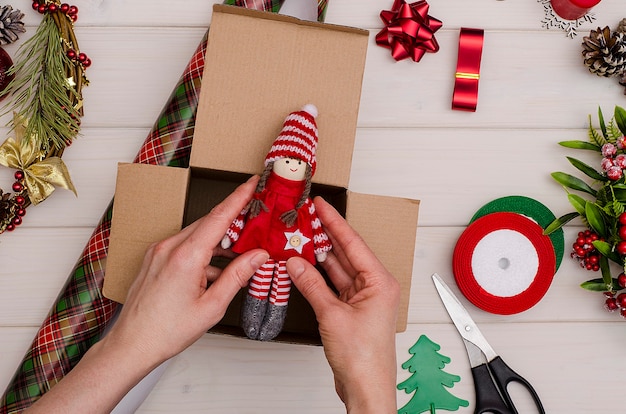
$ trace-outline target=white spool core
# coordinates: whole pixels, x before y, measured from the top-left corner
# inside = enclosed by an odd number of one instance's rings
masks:
[[[517,295],[525,291],[534,280],[538,272],[539,264],[539,257],[534,245],[522,234],[514,230],[505,229],[494,231],[484,236],[476,245],[472,255],[471,265],[476,282],[489,294],[500,297],[509,297]]]

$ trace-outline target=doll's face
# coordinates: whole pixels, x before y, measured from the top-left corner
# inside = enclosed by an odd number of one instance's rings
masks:
[[[297,181],[301,181],[305,179],[307,163],[303,161],[295,158],[286,157],[276,160],[273,165],[273,172],[282,177],[290,180]]]

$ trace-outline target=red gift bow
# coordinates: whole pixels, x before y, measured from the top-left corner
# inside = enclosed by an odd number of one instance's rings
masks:
[[[434,36],[435,32],[443,26],[441,21],[428,15],[429,4],[424,0],[408,4],[403,0],[395,0],[392,9],[381,11],[380,16],[386,26],[376,35],[376,42],[379,46],[390,48],[392,57],[397,61],[410,57],[414,62],[419,62],[426,52],[434,53],[439,50],[439,46]]]

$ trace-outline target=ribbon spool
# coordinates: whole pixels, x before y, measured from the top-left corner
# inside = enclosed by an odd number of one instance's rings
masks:
[[[475,219],[461,235],[455,247],[453,257],[453,270],[457,285],[470,302],[481,309],[495,314],[508,315],[522,312],[537,304],[545,294],[550,286],[556,270],[556,257],[551,239],[543,233],[543,228],[536,222],[521,214],[509,212],[494,212]]]
[[[470,223],[485,215],[496,212],[512,212],[521,214],[535,221],[544,229],[557,218],[555,216],[550,209],[538,201],[528,197],[520,196],[507,196],[491,201],[479,209],[474,215],[470,221]],[[558,229],[549,235],[552,242],[556,258],[556,270],[558,270],[563,259],[565,242],[564,237],[564,233],[562,229]]]

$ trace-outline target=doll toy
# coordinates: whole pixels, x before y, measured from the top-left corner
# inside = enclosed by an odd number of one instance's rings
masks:
[[[264,161],[265,166],[252,200],[232,223],[222,241],[222,248],[231,248],[236,253],[242,253],[254,248],[266,249],[270,257],[255,273],[250,280],[241,311],[242,326],[248,338],[266,341],[274,339],[282,330],[286,316],[291,286],[291,280],[286,271],[286,261],[292,256],[301,256],[313,264],[324,261],[332,245],[321,224],[310,196],[311,180],[316,168],[316,152],[318,137],[316,122],[317,108],[309,103],[299,111],[290,113],[285,119],[282,130],[275,140]]]

